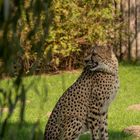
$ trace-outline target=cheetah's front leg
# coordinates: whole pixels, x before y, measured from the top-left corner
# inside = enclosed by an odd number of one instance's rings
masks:
[[[79,137],[81,133],[83,128],[83,124],[82,123],[78,118],[74,117],[75,118],[71,117],[66,119],[65,119],[63,123],[63,127],[60,135],[59,140],[75,140]]]
[[[103,115],[102,113],[100,117],[100,121],[99,130],[100,140],[108,140],[108,136],[107,123],[107,113],[103,113]]]
[[[95,116],[89,117],[88,120],[89,126],[88,126],[90,130],[92,136],[92,140],[99,140],[99,116],[97,115]]]

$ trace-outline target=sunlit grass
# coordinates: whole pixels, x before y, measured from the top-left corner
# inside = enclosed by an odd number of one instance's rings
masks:
[[[50,112],[51,112],[54,106],[59,98],[68,87],[76,80],[80,73],[80,72],[65,72],[58,75],[49,75],[35,76],[27,77],[23,79],[23,82],[26,88],[30,85],[31,85],[27,93],[27,97],[25,113],[25,124],[23,128],[17,129],[18,128],[19,114],[19,108],[20,104],[18,104],[18,106],[14,112],[14,116],[10,119],[9,124],[9,129],[7,129],[9,133],[9,135],[7,135],[7,140],[12,137],[19,140],[28,140],[32,138],[31,133],[33,129],[34,123],[37,122],[40,124],[40,127],[38,139],[41,139],[43,135],[45,126]],[[128,111],[127,108],[129,105],[136,104],[140,103],[140,66],[124,65],[120,65],[120,73],[119,71],[120,79],[120,89],[117,96],[115,100],[112,104],[109,111],[109,130],[110,140],[136,140],[133,137],[126,135],[121,131],[128,126],[132,125],[136,125],[140,124],[140,112],[134,111]],[[0,82],[0,87],[2,87],[8,90],[8,86],[9,87],[6,80]],[[18,136],[13,136],[13,133],[18,130],[19,130]],[[82,140],[88,140],[87,136],[82,136],[84,137],[80,139]]]

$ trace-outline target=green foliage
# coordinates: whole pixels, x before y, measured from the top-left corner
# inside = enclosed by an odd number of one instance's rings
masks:
[[[4,54],[5,60],[10,51],[13,54],[9,61],[12,62],[7,69],[10,70],[10,75],[14,75],[16,70],[16,74],[22,66],[25,74],[29,74],[34,71],[36,73],[41,72],[45,72],[49,70],[71,69],[79,67],[81,61],[83,57],[83,53],[87,48],[84,46],[91,46],[96,44],[100,45],[109,44],[116,46],[119,44],[120,34],[121,29],[121,36],[123,36],[124,23],[120,21],[120,11],[114,6],[119,4],[119,0],[111,1],[113,0],[74,0],[70,1],[66,0],[53,0],[51,4],[44,3],[46,1],[40,1],[36,0],[33,2],[28,0],[26,1],[17,3],[17,6],[20,5],[15,12],[12,22],[12,26],[5,27],[7,29],[6,33],[9,35],[3,40],[0,42],[6,42],[12,45],[14,49],[8,48],[9,52],[3,51],[6,53]],[[51,5],[51,8],[47,9],[47,5]],[[1,26],[2,30],[5,26]],[[51,21],[51,25],[49,24]]]
[[[0,17],[0,52],[1,66],[0,73],[7,73],[13,76],[15,71],[17,75],[21,68],[22,69],[24,74],[30,73],[30,71],[33,71],[40,61],[40,56],[44,53],[44,49],[45,39],[48,35],[49,25],[51,21],[52,16],[50,11],[49,10],[50,1],[41,1],[37,0],[33,1],[28,0],[24,1],[14,1],[12,2],[8,0],[7,2],[3,2],[0,6],[0,12],[1,16]]]
[[[114,44],[114,40],[116,39],[118,28],[119,30],[119,21],[115,20],[120,16],[118,12],[115,8],[115,4],[110,0],[101,0],[97,1],[93,0],[74,0],[70,1],[66,0],[53,0],[52,7],[54,15],[53,22],[50,29],[50,33],[48,38],[46,40],[47,44],[47,48],[48,46],[52,48],[53,60],[53,65],[56,65],[56,67],[68,67],[67,63],[70,63],[69,65],[73,65],[69,61],[70,57],[71,58],[73,63],[77,58],[75,56],[82,58],[83,56],[79,52],[84,49],[80,46],[80,44],[79,40],[83,41],[85,45],[88,44],[92,45],[97,44]],[[65,61],[66,63],[62,63]]]
[[[22,82],[22,78],[25,74],[29,73],[35,64],[31,65],[31,61],[36,62],[38,57],[42,55],[44,51],[43,50],[45,39],[48,34],[49,23],[50,23],[48,12],[50,1],[44,1],[36,0],[32,1],[28,0],[27,1],[17,0],[19,1],[2,0],[0,3],[0,78],[4,77],[6,73],[6,75],[15,76],[14,69],[16,69],[16,78],[12,81],[15,81],[10,85],[9,81],[6,87],[1,86],[0,89],[0,139],[4,139],[6,136],[8,123],[14,112],[14,111],[18,104],[20,105],[19,108],[20,112],[18,116],[19,121],[18,124],[21,127],[24,121],[26,102],[26,94],[31,86],[30,84],[28,88],[25,88]],[[4,114],[6,108],[8,114]],[[36,130],[32,133],[34,138],[34,136]],[[10,139],[16,139],[15,137]]]
[[[46,8],[48,4],[43,1],[41,2],[37,0],[33,2],[29,0],[22,2],[18,2],[17,5],[20,5],[15,12],[15,15],[12,21],[13,26],[6,27],[8,36],[8,39],[1,41],[6,42],[12,45],[14,49],[9,49],[13,54],[10,60],[11,64],[10,67],[10,75],[16,71],[16,74],[22,66],[24,73],[29,74],[33,71],[38,72],[38,71],[45,72],[48,70],[71,69],[79,67],[79,63],[83,57],[83,52],[85,51],[87,43],[90,46],[97,44],[109,44],[116,45],[119,39],[120,34],[119,33],[121,25],[121,30],[123,30],[123,24],[119,22],[120,15],[119,10],[115,6],[118,0],[114,1],[110,0],[74,0],[70,1],[66,0],[53,0],[51,4],[51,8]],[[51,20],[53,22],[48,30],[48,27]],[[9,52],[3,56],[6,58]]]

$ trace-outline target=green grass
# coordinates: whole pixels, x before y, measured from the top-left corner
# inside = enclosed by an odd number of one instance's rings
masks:
[[[31,86],[27,93],[27,100],[25,112],[25,122],[23,126],[19,128],[18,124],[19,120],[19,108],[20,104],[18,104],[13,116],[10,120],[7,129],[8,134],[6,139],[28,140],[30,140],[32,136],[32,130],[33,132],[35,126],[33,124],[39,120],[40,128],[38,128],[36,136],[38,136],[37,140],[38,139],[42,139],[45,126],[46,122],[47,122],[48,116],[47,114],[52,110],[55,104],[59,98],[68,87],[76,80],[80,73],[81,72],[72,73],[68,72],[64,72],[64,73],[57,75],[51,75],[33,76],[24,78],[24,84],[26,89],[30,84]],[[120,89],[117,96],[115,100],[112,104],[109,111],[109,121],[108,119],[109,127],[109,132],[110,140],[133,140],[137,139],[133,137],[125,134],[122,132],[125,127],[132,125],[136,125],[140,124],[140,112],[136,111],[128,111],[127,108],[129,105],[138,104],[140,103],[140,66],[132,65],[121,65],[120,63],[120,73],[119,71],[120,79]],[[11,84],[12,80],[4,80],[0,82],[0,87],[5,88],[7,91],[12,86]],[[88,140],[89,135],[85,135],[81,137],[81,140]],[[17,135],[12,135],[15,133],[19,134]]]

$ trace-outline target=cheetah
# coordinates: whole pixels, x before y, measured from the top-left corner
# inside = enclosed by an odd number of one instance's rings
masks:
[[[81,134],[82,133],[89,130],[91,133],[91,140],[108,140],[107,121],[108,108],[112,100],[114,99],[119,87],[118,72],[118,62],[116,57],[111,46],[94,46],[90,51],[85,59],[85,65],[83,71],[79,77],[74,84],[65,91],[58,101],[52,112],[45,129],[44,138],[46,140],[73,140],[78,139]]]

